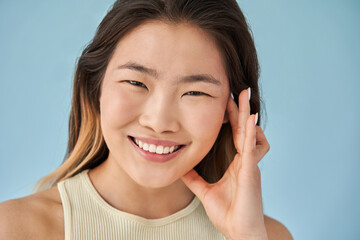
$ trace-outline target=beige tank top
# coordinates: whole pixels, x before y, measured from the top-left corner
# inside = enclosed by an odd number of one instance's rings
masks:
[[[88,169],[84,171],[73,177],[62,181],[57,184],[61,198],[64,212],[65,240],[82,239],[88,240],[93,239],[127,239],[125,240],[137,239],[160,240],[158,239],[175,240],[189,240],[194,239],[199,240],[203,239],[210,240],[226,239],[213,225],[209,219],[200,201],[196,196],[188,206],[181,210],[169,216],[158,219],[148,219],[132,214],[121,211],[108,204],[98,193],[92,184],[88,176]]]

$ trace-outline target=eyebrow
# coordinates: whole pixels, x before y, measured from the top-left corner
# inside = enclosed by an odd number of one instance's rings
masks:
[[[179,81],[180,83],[182,82],[186,83],[199,82],[204,82],[209,83],[220,86],[221,82],[209,74],[198,74],[196,75],[182,76]],[[128,69],[140,72],[141,73],[149,75],[155,78],[158,78],[159,74],[158,73],[155,69],[152,69],[135,62],[131,62],[131,61],[117,67],[117,69]]]

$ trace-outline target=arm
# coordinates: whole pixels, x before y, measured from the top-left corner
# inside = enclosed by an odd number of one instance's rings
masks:
[[[59,198],[57,188],[53,188],[22,198],[10,200],[0,203],[0,239],[7,239],[11,240],[16,239],[24,239],[28,240],[37,239],[64,239],[63,230],[64,230],[63,221],[63,214],[61,202]]]
[[[293,238],[291,234],[287,228],[280,222],[276,220],[265,215],[264,217],[266,230],[268,235],[268,239],[271,240],[293,240]]]
[[[21,200],[15,199],[16,200],[11,200],[4,202],[0,204],[0,239],[10,239],[8,240],[17,239],[31,239],[30,237],[31,233],[27,230],[28,228],[24,222],[26,218],[27,212],[22,209],[22,205]]]

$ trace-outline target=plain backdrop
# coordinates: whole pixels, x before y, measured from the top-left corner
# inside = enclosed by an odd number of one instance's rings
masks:
[[[265,213],[285,224],[296,239],[360,239],[360,173],[360,142],[359,138],[360,104],[360,2],[356,0],[305,0],[301,1],[283,0],[238,0],[239,4],[247,18],[253,32],[261,67],[260,86],[264,103],[263,128],[271,146],[270,151],[259,164],[262,174],[262,188]],[[98,25],[114,1],[76,0],[48,1],[0,0],[0,202],[30,194],[37,180],[57,168],[63,160],[66,148],[72,84],[76,61],[82,50],[93,36]]]

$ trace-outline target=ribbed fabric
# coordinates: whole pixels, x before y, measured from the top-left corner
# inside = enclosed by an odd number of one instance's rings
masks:
[[[88,176],[88,169],[84,171],[73,177],[60,182],[57,184],[63,205],[65,230],[65,240],[82,239],[88,240],[93,239],[99,240],[102,239],[140,239],[157,240],[161,239],[172,240],[202,239],[211,240],[226,239],[213,225],[209,219],[200,201],[196,196],[188,206],[181,210],[169,216],[158,219],[148,219],[118,210],[107,203],[98,193],[92,184]]]

